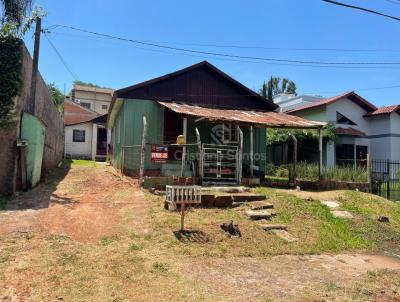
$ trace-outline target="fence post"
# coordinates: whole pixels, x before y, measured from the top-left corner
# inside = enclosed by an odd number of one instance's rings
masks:
[[[367,179],[369,186],[369,193],[372,193],[372,179],[371,158],[369,152],[367,155]]]
[[[124,146],[121,146],[122,153],[121,156],[121,174],[124,175],[124,168],[125,154],[125,150]]]
[[[144,184],[143,183],[144,168],[145,162],[146,145],[147,137],[147,120],[145,116],[143,116],[143,132],[142,136],[141,155],[141,160],[139,174],[140,185]]]
[[[386,196],[387,194],[387,199],[390,199],[390,192],[391,194],[390,189],[390,162],[391,161],[387,160],[387,171],[388,175],[387,184],[387,190],[386,194],[387,192]]]
[[[297,176],[296,173],[297,155],[297,146],[298,142],[296,136],[291,133],[288,135],[292,138],[293,142],[293,169],[292,173],[288,173],[290,174],[290,177],[289,182],[295,183],[296,177]]]
[[[186,116],[183,120],[183,131],[184,141],[184,145],[182,149],[182,155],[181,172],[181,177],[185,176],[184,175],[184,171],[186,167],[186,153],[187,135],[187,120]]]
[[[318,129],[319,133],[319,180],[322,180],[323,160],[323,135],[322,128],[320,128]]]

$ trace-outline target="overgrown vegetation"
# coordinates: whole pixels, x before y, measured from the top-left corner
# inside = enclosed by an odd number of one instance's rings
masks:
[[[323,180],[334,181],[361,182],[368,182],[368,177],[366,168],[361,167],[357,167],[323,166]],[[319,178],[319,168],[318,164],[313,163],[299,162],[296,166],[296,171],[297,179],[304,180],[317,181]],[[283,165],[276,167],[272,165],[268,165],[267,171],[267,175],[269,176],[285,178],[289,178],[289,169],[291,169],[291,165]]]
[[[25,34],[30,28],[36,18],[44,15],[44,11],[37,7],[29,18],[28,16],[31,8],[31,1],[17,0],[2,0],[0,3],[2,7],[2,15],[0,18],[0,103],[0,128],[7,128],[14,124],[14,99],[20,92],[23,85],[22,72],[22,39]]]
[[[0,113],[0,128],[6,128],[12,125],[14,121],[14,98],[19,94],[23,84],[22,75],[22,43],[21,39],[10,36],[6,37],[0,37]]]
[[[112,88],[100,86],[96,84],[89,82],[85,82],[80,80],[76,80],[75,79],[74,84],[79,85],[91,87],[98,88],[110,89]]]
[[[267,128],[267,143],[269,146],[278,143],[290,143],[290,134],[294,135],[298,139],[299,143],[303,140],[315,139],[317,141],[319,136],[318,131],[310,129],[295,129]],[[323,130],[323,139],[330,141],[336,141],[337,137],[335,130],[335,123],[328,123]]]
[[[61,91],[56,85],[54,82],[53,83],[49,83],[48,82],[47,87],[54,103],[60,112],[63,112],[63,105],[65,97],[65,96]]]

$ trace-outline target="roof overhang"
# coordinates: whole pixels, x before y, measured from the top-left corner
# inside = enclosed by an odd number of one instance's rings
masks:
[[[322,122],[312,121],[302,118],[296,116],[288,115],[284,113],[270,112],[249,110],[221,109],[197,106],[188,104],[164,102],[158,101],[160,105],[182,115],[195,117],[205,119],[214,122],[230,122],[248,124],[265,127],[274,128],[287,128],[310,129],[318,129],[322,128],[327,124]]]

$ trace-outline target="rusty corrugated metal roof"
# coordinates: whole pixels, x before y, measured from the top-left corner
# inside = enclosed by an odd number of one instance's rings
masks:
[[[159,102],[159,104],[179,114],[205,118],[212,121],[226,121],[259,125],[270,127],[281,128],[319,128],[324,127],[325,123],[307,120],[296,116],[288,115],[284,113],[269,112],[248,110],[223,109],[219,109],[179,103]]]

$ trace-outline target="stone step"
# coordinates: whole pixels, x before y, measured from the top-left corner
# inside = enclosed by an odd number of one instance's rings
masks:
[[[274,205],[270,203],[256,203],[251,206],[251,210],[257,210],[255,211],[259,210],[272,209],[274,208]]]
[[[353,219],[354,219],[354,217],[350,212],[346,211],[334,210],[336,211],[331,211],[332,215],[336,218]]]
[[[269,219],[276,214],[270,210],[260,210],[256,211],[252,210],[249,210],[245,212],[248,217],[253,220],[268,219]]]
[[[297,241],[299,240],[285,230],[272,230],[272,232],[276,234],[279,238],[289,243],[292,243]]]
[[[287,231],[287,226],[282,224],[262,224],[260,225],[262,229],[266,231],[279,230],[283,230]]]

